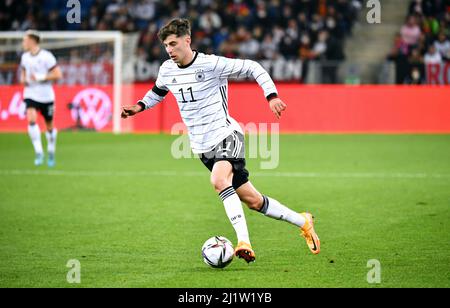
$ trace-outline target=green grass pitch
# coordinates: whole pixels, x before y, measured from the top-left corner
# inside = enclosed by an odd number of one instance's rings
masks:
[[[46,166],[34,168],[32,146],[26,134],[0,134],[0,287],[255,287],[450,287],[450,135],[281,135],[280,140],[280,164],[276,170],[260,170],[261,159],[247,160],[252,182],[260,191],[299,211],[309,210],[317,217],[316,230],[321,238],[322,250],[318,256],[311,255],[297,229],[285,223],[273,220],[246,209],[246,216],[257,260],[253,265],[236,259],[224,270],[209,269],[202,261],[200,249],[206,239],[215,235],[223,235],[235,242],[235,235],[217,195],[209,183],[209,173],[198,159],[173,159],[170,149],[176,136],[160,135],[120,135],[81,133],[60,133],[58,143],[57,166],[50,171]],[[78,259],[81,265],[81,284],[70,284],[65,280],[69,269],[66,265],[69,259]],[[379,260],[381,267],[381,284],[370,284],[367,280],[370,259]]]

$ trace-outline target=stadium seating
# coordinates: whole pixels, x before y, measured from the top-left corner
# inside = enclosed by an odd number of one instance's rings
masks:
[[[29,28],[44,30],[120,30],[124,32],[140,32],[138,53],[141,58],[149,62],[166,58],[156,37],[157,29],[171,18],[177,16],[190,18],[193,26],[194,47],[204,52],[229,56],[271,60],[279,58],[309,60],[340,60],[344,57],[342,48],[345,38],[350,35],[362,0],[314,0],[296,1],[290,0],[270,1],[248,0],[206,1],[172,1],[136,0],[125,1],[83,0],[81,6],[82,20],[81,24],[68,24],[65,19],[67,12],[66,1],[46,0],[33,1],[32,5],[28,6],[20,1],[14,0],[0,4],[0,12],[7,12],[0,15],[0,30],[25,30]]]
[[[450,22],[450,4],[448,1],[436,0],[411,0],[405,22],[395,39],[393,48],[387,59],[394,61],[396,68],[396,84],[402,84],[446,83],[445,82],[447,72],[444,63],[450,61],[449,20]]]

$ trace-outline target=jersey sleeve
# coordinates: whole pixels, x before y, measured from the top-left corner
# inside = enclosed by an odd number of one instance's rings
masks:
[[[157,79],[153,88],[149,91],[146,94],[139,102],[143,104],[146,110],[155,106],[164,100],[165,97],[168,93],[169,89],[164,85],[162,76],[161,75],[161,70],[159,71]]]
[[[263,89],[265,97],[269,99],[270,98],[279,94],[274,83],[272,79],[266,70],[258,63],[252,60],[244,59],[234,59],[218,56],[217,57],[217,62],[214,69],[215,74],[217,74],[219,79],[238,78],[246,78],[253,77],[258,84]]]
[[[57,61],[55,57],[52,53],[48,52],[48,55],[46,61],[46,67],[48,71],[50,71],[54,69],[57,65]]]

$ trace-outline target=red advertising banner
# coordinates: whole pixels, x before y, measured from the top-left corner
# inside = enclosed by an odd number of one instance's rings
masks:
[[[427,84],[436,85],[449,85],[450,77],[450,61],[449,61],[437,64],[426,64],[426,76]]]
[[[113,109],[112,90],[112,86],[94,86],[90,87],[82,86],[55,86],[56,103],[55,104],[55,126],[60,130],[76,128],[77,125],[99,131],[111,131],[112,127],[112,115]],[[0,86],[0,131],[26,131],[27,129],[25,114],[25,106],[22,95],[23,91],[23,87],[19,86]],[[43,125],[43,119],[39,116],[39,123]]]
[[[262,123],[279,123],[280,131],[286,133],[450,133],[450,86],[330,86],[325,85],[309,86],[294,84],[280,84],[278,88],[280,96],[289,106],[279,121],[272,114],[261,90],[257,84],[230,84],[229,95],[230,115],[245,126],[246,130],[251,132],[252,128]],[[56,110],[55,121],[57,128],[61,130],[74,128],[78,125],[100,131],[111,131],[113,109],[112,86],[55,86],[56,98]],[[121,122],[124,132],[169,132],[173,129],[182,127],[177,104],[170,93],[164,102],[153,109]],[[22,86],[0,86],[0,131],[26,131],[25,108],[22,102]],[[153,84],[125,85],[123,91],[123,105],[133,104],[144,96]]]
[[[450,133],[450,87],[440,86],[373,86],[313,85],[281,84],[277,86],[280,96],[288,106],[281,119],[277,120],[270,110],[262,91],[257,84],[230,84],[229,91],[229,103],[230,115],[237,121],[247,127],[245,131],[252,132],[252,126],[248,123],[279,123],[280,131],[284,133]],[[164,102],[154,109],[138,115],[135,121],[140,122],[142,117],[142,121],[150,125],[149,131],[155,131],[154,121],[160,125],[159,131],[170,132],[175,123],[181,122],[176,103],[174,98],[170,93]],[[151,86],[139,85],[136,94],[136,99],[140,99]],[[146,125],[140,124],[138,130],[145,129]]]

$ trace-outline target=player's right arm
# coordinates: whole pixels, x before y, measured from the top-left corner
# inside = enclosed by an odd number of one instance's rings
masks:
[[[133,116],[143,111],[144,110],[140,104],[138,103],[139,104],[128,106],[124,106],[122,107],[121,118],[125,119],[131,116]]]
[[[151,90],[147,92],[145,96],[134,105],[130,106],[126,106],[122,107],[122,111],[121,116],[124,119],[129,118],[127,117],[133,116],[143,111],[151,108],[163,101],[165,97],[168,93],[168,88],[162,83],[161,72],[160,72],[154,86]]]
[[[25,85],[27,85],[26,78],[26,71],[22,66],[21,71],[20,80],[20,84]]]
[[[21,70],[20,75],[20,81],[19,79],[20,84],[27,86],[28,84],[28,82],[26,76],[26,70],[24,64],[24,55],[22,55],[20,62],[20,66]]]

